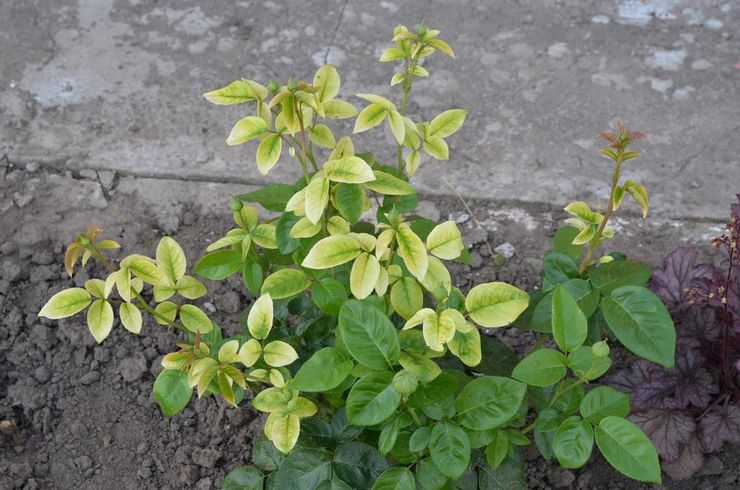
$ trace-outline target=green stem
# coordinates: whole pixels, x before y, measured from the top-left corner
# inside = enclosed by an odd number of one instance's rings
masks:
[[[614,212],[615,196],[616,189],[619,181],[622,161],[621,158],[622,152],[621,149],[618,155],[617,155],[616,166],[612,176],[612,182],[610,196],[604,216],[604,217],[594,237],[589,243],[588,249],[579,266],[579,273],[583,274],[590,263],[593,254],[600,244],[602,240],[602,233],[606,227],[608,221]]]
[[[578,379],[577,381],[569,385],[564,389],[563,388],[564,385],[562,383],[553,397],[548,404],[548,407],[551,406],[564,394],[578,386],[585,383],[585,379]]]
[[[399,111],[402,116],[406,116],[408,99],[412,86],[414,69],[418,63],[418,55],[413,57],[410,63],[407,62],[404,67],[404,78],[402,86],[403,91],[402,96],[401,106]],[[397,162],[399,171],[404,175],[405,173],[403,166],[403,144],[397,144]]]
[[[191,332],[181,324],[169,319],[158,312],[153,308],[152,308],[141,294],[142,293],[135,292],[135,296],[138,301],[136,304],[136,306],[140,307],[153,316],[172,327],[187,333]]]

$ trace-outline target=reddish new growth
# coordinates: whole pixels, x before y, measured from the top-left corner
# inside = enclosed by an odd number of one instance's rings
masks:
[[[603,132],[598,135],[598,138],[603,139],[609,142],[611,147],[618,149],[623,149],[630,143],[636,140],[646,138],[645,134],[639,131],[628,131],[621,122],[617,122],[617,129],[619,134],[612,132]]]

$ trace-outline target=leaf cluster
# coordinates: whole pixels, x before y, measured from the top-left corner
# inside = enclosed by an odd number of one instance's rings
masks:
[[[256,140],[255,165],[264,176],[287,158],[297,162],[303,175],[296,183],[273,183],[231,199],[233,228],[209,245],[189,276],[184,249],[169,236],[158,242],[155,257],[133,254],[114,261],[105,254],[119,244],[98,238],[97,227],[79,235],[69,248],[64,263],[71,275],[75,262],[96,258],[109,270],[107,276],[55,294],[38,314],[56,320],[87,310],[88,328],[99,343],[107,338],[115,323],[115,305],[122,327],[139,335],[145,311],[161,325],[180,331],[178,350],[165,356],[153,393],[164,414],[172,417],[185,408],[196,391],[198,397],[219,396],[232,408],[248,403],[266,416],[263,433],[251,451],[254,466],[236,468],[224,481],[224,488],[340,488],[409,489],[526,487],[521,447],[535,443],[542,454],[571,469],[585,465],[596,447],[613,466],[632,479],[660,482],[657,451],[639,427],[626,418],[630,408],[628,396],[607,386],[584,389],[610,370],[609,342],[617,341],[639,356],[668,368],[674,365],[675,333],[671,319],[658,297],[645,287],[651,270],[618,254],[592,259],[600,243],[615,234],[607,223],[628,193],[646,214],[649,199],[643,185],[620,179],[621,164],[639,156],[627,146],[641,135],[619,127],[619,134],[604,133],[611,146],[601,151],[614,161],[611,196],[603,212],[576,201],[565,208],[572,217],[555,236],[553,249],[545,255],[543,287],[531,295],[502,281],[478,284],[465,293],[454,286],[446,261],[468,261],[460,230],[453,221],[435,222],[415,214],[418,198],[410,181],[425,154],[437,160],[449,159],[448,139],[460,129],[468,113],[462,109],[448,109],[428,121],[415,121],[405,111],[414,79],[429,76],[426,60],[437,51],[455,58],[439,31],[421,25],[413,32],[399,25],[380,60],[400,65],[390,84],[401,88],[400,104],[378,94],[356,94],[366,105],[360,109],[340,98],[341,81],[335,66],[321,66],[311,80],[261,83],[242,79],[203,95],[213,104],[246,106],[248,114],[235,123],[226,141],[233,146]],[[238,332],[229,338],[196,302],[207,293],[204,281],[220,281],[238,273],[254,299]],[[330,120],[354,118],[353,135],[386,124],[395,140],[388,165],[372,154],[357,152],[351,135],[335,137]],[[481,330],[506,327],[514,325],[541,333],[539,344],[520,361],[501,341]],[[703,394],[684,394],[690,404]]]

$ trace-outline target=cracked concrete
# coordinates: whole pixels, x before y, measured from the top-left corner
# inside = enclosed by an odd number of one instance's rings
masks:
[[[439,56],[426,65],[434,77],[416,85],[409,108],[414,117],[428,119],[452,105],[471,110],[465,127],[450,140],[450,162],[425,161],[415,181],[424,194],[453,195],[446,178],[461,195],[497,204],[513,202],[559,206],[575,198],[592,201],[606,197],[608,163],[598,156],[595,134],[619,120],[650,135],[640,147],[645,157],[626,169],[629,176],[645,183],[651,193],[653,214],[656,219],[723,221],[732,196],[739,191],[740,67],[740,6],[721,1],[655,0],[600,2],[529,1],[518,4],[456,0],[424,2],[333,0],[294,2],[135,0],[12,0],[0,3],[0,152],[15,166],[35,165],[58,173],[94,170],[116,173],[119,188],[143,195],[147,188],[161,203],[172,194],[156,192],[171,180],[217,184],[229,189],[264,183],[254,164],[254,144],[230,148],[223,143],[231,125],[243,115],[244,107],[215,107],[202,100],[200,94],[242,76],[264,81],[268,78],[309,77],[324,60],[338,65],[343,78],[342,96],[359,106],[362,101],[351,95],[364,90],[394,96],[388,84],[393,67],[375,62],[397,23],[413,24],[421,17],[440,30],[459,55],[456,62]],[[359,135],[357,145],[390,160],[391,134]],[[269,176],[276,180],[293,179],[299,173],[286,156]],[[226,205],[228,194],[215,191],[213,198]],[[177,200],[203,199],[197,191]]]

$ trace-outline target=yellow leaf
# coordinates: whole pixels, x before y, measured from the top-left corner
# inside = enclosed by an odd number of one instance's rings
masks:
[[[259,172],[265,177],[278,161],[282,150],[282,138],[277,134],[268,134],[261,140],[257,150],[256,161]]]
[[[399,112],[395,110],[388,111],[388,120],[389,126],[398,144],[400,145],[403,143],[405,136],[405,126],[403,121],[402,116]]]
[[[464,122],[468,111],[461,109],[452,109],[443,112],[434,118],[429,124],[428,135],[442,138],[446,138],[458,131]]]
[[[264,223],[259,225],[252,230],[251,239],[258,245],[266,249],[278,249],[276,238],[276,228],[274,224]]]
[[[373,170],[374,179],[365,183],[365,187],[375,192],[387,195],[408,195],[416,193],[414,189],[408,182],[385,172],[377,170]]]
[[[411,229],[406,223],[400,224],[396,233],[396,237],[398,245],[398,251],[409,271],[419,280],[423,280],[428,267],[428,259],[425,246],[421,240]]]
[[[206,333],[210,332],[213,328],[212,322],[204,312],[199,308],[193,305],[185,304],[180,308],[180,319],[185,327],[190,331],[194,333],[197,332]]]
[[[353,156],[355,153],[354,144],[349,136],[342,136],[339,140],[334,148],[330,154],[328,160],[333,160],[340,159],[346,156]]]
[[[350,275],[350,287],[353,295],[358,299],[363,299],[370,295],[374,289],[380,273],[380,265],[378,259],[373,255],[363,252],[355,259]]]
[[[423,292],[414,278],[406,276],[394,284],[391,290],[391,304],[397,313],[403,318],[409,320],[423,305]]]
[[[219,362],[224,363],[229,363],[236,362],[238,359],[239,341],[235,339],[226,342],[221,346],[218,352],[218,358]]]
[[[262,118],[255,116],[247,116],[239,121],[234,125],[226,142],[228,146],[239,145],[257,137],[268,130],[267,122]]]
[[[624,190],[630,194],[641,209],[644,218],[648,215],[649,202],[649,198],[646,190],[644,186],[631,180],[627,180],[624,185]]]
[[[281,341],[273,341],[266,345],[263,350],[263,358],[268,365],[274,367],[282,367],[290,364],[298,358],[296,351],[288,343]]]
[[[233,82],[225,87],[203,94],[203,97],[214,104],[221,105],[229,105],[238,104],[254,100],[255,94],[251,86],[244,81],[240,80]]]
[[[207,293],[207,289],[200,281],[189,275],[186,275],[176,282],[176,289],[177,293],[186,298],[192,300],[197,299],[203,296]]]
[[[186,267],[186,257],[184,252],[180,245],[175,240],[170,237],[163,237],[159,242],[156,253],[157,264],[166,277],[173,284],[185,275]]]
[[[119,307],[119,315],[122,325],[129,331],[135,334],[139,334],[141,330],[143,321],[140,310],[135,306],[133,304],[124,302]]]
[[[173,322],[176,317],[178,308],[176,304],[172,302],[168,301],[164,301],[156,306],[155,311],[158,316],[154,316],[157,323],[161,325],[168,325],[168,321]]]
[[[378,103],[372,103],[362,110],[357,117],[353,131],[354,134],[363,132],[382,123],[386,117],[388,110]]]
[[[435,257],[431,256],[428,259],[428,268],[423,280],[421,282],[424,287],[439,301],[448,297],[451,290],[452,284],[450,273],[442,262]]]
[[[348,235],[335,235],[323,239],[317,242],[311,249],[303,261],[301,266],[312,269],[325,269],[343,264],[356,258],[361,251],[360,242],[355,238]]]
[[[480,363],[482,355],[481,348],[480,335],[477,329],[473,328],[466,332],[458,331],[454,333],[454,338],[448,342],[448,349],[466,365],[472,367],[476,366]]]
[[[270,438],[277,449],[285,454],[289,453],[295,445],[298,439],[300,432],[300,421],[298,417],[292,414],[284,415],[273,413],[268,417],[273,419],[271,423]]]
[[[93,302],[88,311],[87,316],[87,322],[90,331],[97,343],[100,343],[107,338],[111,331],[114,319],[113,310],[109,302],[101,299]]]
[[[501,282],[492,282],[476,286],[469,291],[465,301],[466,308],[471,318],[481,326],[492,328],[501,327],[509,324],[516,320],[527,307],[529,302],[529,297],[527,293],[511,285]]]
[[[246,367],[250,367],[256,363],[262,352],[262,348],[260,342],[255,339],[250,339],[241,346],[238,353],[238,361],[245,365]]]
[[[375,176],[371,167],[361,158],[354,156],[346,156],[339,159],[331,160],[327,161],[324,166],[325,173],[328,179],[335,182],[350,183],[364,183],[370,181],[375,180]]]
[[[323,103],[324,112],[326,118],[339,119],[344,119],[352,117],[358,114],[357,109],[351,104],[345,101],[337,99],[334,99],[327,102]]]
[[[454,336],[456,331],[454,321],[450,315],[435,315],[426,316],[423,323],[423,335],[426,343],[429,348],[435,351],[440,352],[444,350],[444,344],[451,340]]]
[[[297,216],[305,216],[305,197],[306,189],[304,188],[297,192],[290,198],[286,204],[285,212],[293,212]]]
[[[330,235],[343,235],[348,234],[350,230],[350,226],[349,222],[340,216],[332,216],[327,222],[327,230]]]
[[[387,271],[381,267],[379,272],[378,279],[375,286],[375,291],[378,296],[384,296],[387,291],[389,284],[389,277]]]
[[[290,229],[289,235],[293,238],[309,238],[314,236],[321,231],[322,227],[321,223],[313,224],[307,217],[303,217]]]
[[[449,160],[449,151],[448,146],[444,139],[438,136],[428,136],[424,141],[423,147],[427,154],[438,160]]]
[[[305,213],[309,220],[315,224],[319,222],[329,200],[329,179],[325,177],[323,173],[316,173],[306,188],[305,197]]]
[[[432,254],[442,259],[451,260],[459,257],[464,247],[460,231],[454,221],[449,220],[434,227],[427,237],[426,243],[427,247]]]
[[[259,340],[267,338],[272,327],[273,321],[273,303],[269,293],[260,296],[252,306],[248,315],[247,324],[249,331],[253,337]]]
[[[327,64],[318,69],[313,79],[313,86],[319,88],[319,91],[315,95],[322,104],[331,100],[338,94],[341,84],[341,80],[337,70],[333,65]]]
[[[424,308],[419,310],[410,317],[404,325],[403,330],[407,330],[422,324],[429,315],[436,315],[436,312],[430,308]]]
[[[69,317],[85,309],[91,303],[91,296],[89,292],[81,288],[70,288],[55,294],[45,305],[39,313],[39,316],[51,319],[57,319]]]
[[[334,137],[329,127],[323,124],[317,124],[310,128],[310,133],[309,135],[312,142],[320,146],[327,148],[333,148],[337,145]]]
[[[106,299],[107,297],[105,286],[105,282],[99,279],[90,279],[84,282],[85,290],[97,298],[102,299]]]

